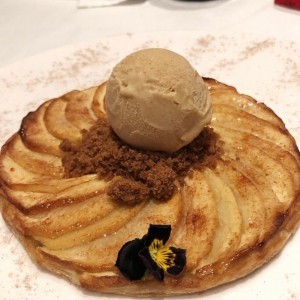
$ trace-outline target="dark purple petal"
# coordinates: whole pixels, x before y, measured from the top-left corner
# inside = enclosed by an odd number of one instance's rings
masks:
[[[139,255],[144,264],[145,267],[152,273],[154,277],[160,281],[163,281],[164,279],[164,273],[163,269],[158,266],[155,261],[153,261],[150,255],[149,250],[149,249],[145,247],[142,251],[140,251]]]
[[[147,247],[150,246],[150,245],[154,239],[161,240],[163,241],[163,244],[165,244],[169,238],[170,237],[171,229],[171,225],[156,225],[150,224],[148,231],[148,232],[143,238],[144,242]]]
[[[131,280],[139,280],[144,276],[146,269],[138,253],[144,248],[144,244],[143,240],[139,239],[135,239],[124,244],[122,248],[120,249],[116,263],[116,265],[119,269],[122,274],[127,278]]]
[[[179,275],[182,271],[186,264],[186,251],[187,250],[173,247],[170,247],[170,250],[176,255],[175,258],[174,263],[175,265],[171,267],[166,270],[170,275]]]
[[[151,224],[149,227],[148,232],[142,239],[137,239],[127,242],[121,249],[118,254],[116,265],[124,276],[131,280],[140,280],[145,274],[147,269],[157,280],[162,281],[164,280],[164,271],[171,275],[177,275],[182,272],[186,264],[186,259],[185,250],[178,248],[165,246],[166,243],[170,236],[171,230],[171,225],[155,225]]]

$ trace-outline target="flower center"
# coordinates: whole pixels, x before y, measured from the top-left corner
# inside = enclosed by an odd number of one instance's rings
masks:
[[[150,255],[153,260],[158,266],[166,271],[169,268],[175,266],[175,262],[176,255],[169,247],[163,246],[163,242],[162,240],[154,239],[150,245],[149,247],[149,251]]]

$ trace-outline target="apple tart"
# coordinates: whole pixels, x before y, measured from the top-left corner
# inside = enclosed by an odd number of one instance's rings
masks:
[[[142,154],[117,140],[105,125],[104,99],[106,84],[82,91],[73,91],[58,98],[49,100],[24,118],[19,131],[10,138],[2,148],[0,160],[0,201],[3,218],[22,243],[33,260],[50,271],[57,274],[86,289],[104,293],[144,296],[173,295],[200,292],[243,277],[268,261],[281,250],[300,223],[300,188],[299,153],[295,142],[282,121],[270,108],[248,96],[238,93],[236,89],[212,79],[204,78],[205,82],[209,88],[212,101],[213,114],[211,123],[205,128],[209,143],[201,144],[205,155],[193,152],[189,157],[190,147],[171,157],[166,154],[156,160],[148,152]],[[106,153],[111,144],[126,157],[117,159],[118,164],[109,162],[115,153]],[[93,149],[92,130],[102,137],[99,142],[109,147]],[[95,158],[100,153],[101,157],[97,159],[97,168],[92,168],[81,159],[85,155]],[[145,167],[136,174],[135,164],[140,159]],[[160,169],[153,161],[167,162],[168,168]],[[129,152],[134,154],[135,161],[130,163],[130,156],[126,156]],[[182,169],[177,165],[185,158]],[[143,160],[152,158],[150,165]],[[132,177],[139,179],[133,184]],[[77,152],[84,147],[86,152]]]

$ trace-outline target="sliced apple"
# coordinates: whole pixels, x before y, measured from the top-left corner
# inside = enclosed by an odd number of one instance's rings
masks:
[[[206,179],[201,172],[195,171],[192,177],[187,177],[185,180],[185,184],[183,189],[184,211],[178,231],[170,242],[179,247],[186,249],[187,257],[187,268],[192,269],[199,264],[199,261],[210,252],[213,244],[213,240],[218,224],[218,217],[214,195]],[[194,247],[196,243],[198,247]]]
[[[283,168],[289,172],[293,177],[294,183],[297,187],[300,182],[300,173],[299,158],[297,157],[295,151],[292,155],[290,152],[284,150],[275,144],[245,132],[241,132],[237,129],[226,128],[214,126],[214,131],[220,135],[226,142],[231,144],[231,146],[246,144],[250,147],[256,147],[272,158],[274,160],[281,164]]]
[[[201,259],[198,268],[212,263],[221,259],[222,258],[230,256],[239,244],[241,239],[242,225],[242,217],[239,210],[234,193],[231,189],[216,173],[209,169],[205,169],[204,174],[214,195],[218,217],[218,226],[212,242],[212,248],[208,255]]]
[[[71,248],[79,245],[83,245],[102,237],[113,234],[128,223],[135,215],[139,213],[140,209],[145,205],[145,201],[141,203],[133,206],[121,205],[114,208],[111,212],[104,216],[103,215],[103,211],[100,211],[100,213],[97,217],[93,219],[93,222],[89,222],[89,224],[82,225],[81,221],[85,220],[86,216],[83,216],[79,221],[82,226],[75,228],[71,231],[56,238],[49,238],[41,236],[33,236],[33,238],[41,242],[46,248],[55,250]],[[77,214],[76,210],[73,214]],[[97,200],[101,202],[101,199]]]
[[[91,109],[93,99],[95,91],[96,91],[96,87],[82,92],[80,91],[73,91],[65,95],[63,98],[67,100],[67,105],[65,111],[65,118],[80,130],[84,129],[88,130],[92,125],[94,125],[97,119],[95,115]]]
[[[111,270],[115,264],[118,250],[128,241],[138,238],[142,238],[148,230],[149,224],[170,224],[175,231],[181,217],[182,209],[182,201],[179,191],[170,200],[165,202],[149,201],[139,212],[139,213],[129,220],[128,223],[113,234],[102,237],[95,240],[90,243],[68,249],[58,250],[50,250],[45,247],[38,248],[44,259],[51,261],[59,261],[63,264],[71,265],[75,268],[81,270],[100,271]]]
[[[236,248],[237,253],[255,245],[263,241],[266,209],[264,205],[262,196],[252,182],[242,174],[233,168],[229,163],[219,162],[217,168],[217,173],[230,188],[235,196],[237,205],[242,218],[242,232],[240,244]]]
[[[10,141],[7,146],[7,152],[10,157],[19,165],[30,172],[40,174],[41,176],[45,176],[59,178],[63,178],[63,168],[61,160],[59,157],[50,154],[36,152],[31,150],[26,147],[21,139],[19,134],[15,134]]]
[[[65,207],[61,207],[48,211],[33,215],[27,215],[17,210],[13,212],[14,218],[20,225],[19,227],[21,231],[28,236],[39,236],[45,238],[54,239],[62,236],[70,232],[80,230],[80,229],[103,219],[119,206],[108,197],[106,193],[102,193],[83,202],[81,202]],[[15,206],[10,205],[11,207]]]
[[[291,152],[295,151],[295,145],[286,131],[272,124],[246,112],[240,111],[234,108],[227,105],[218,104],[214,106],[214,114],[212,120],[212,126],[216,125],[217,126],[234,129],[237,129],[242,132],[246,132],[249,134],[259,137],[264,140],[271,142],[285,150]]]
[[[97,88],[95,92],[92,104],[92,109],[97,117],[101,118],[105,112],[104,103],[104,99],[106,91],[106,82],[97,87]]]
[[[0,156],[0,173],[3,181],[9,189],[27,192],[47,193],[54,194],[60,192],[72,186],[80,184],[97,178],[97,175],[95,174],[88,175],[75,178],[55,178],[48,176],[41,175],[36,173],[32,173],[15,162],[9,155],[4,152],[2,152]]]
[[[213,80],[208,80],[207,83],[209,85],[213,106],[219,104],[228,105],[234,107],[240,111],[244,111],[273,124],[274,125],[283,128],[285,128],[284,124],[280,118],[274,114],[272,110],[262,103],[258,103],[256,100],[249,96],[238,93],[235,88]]]
[[[22,184],[36,181],[44,179],[48,180],[52,177],[42,176],[39,174],[33,173],[25,169],[11,159],[9,155],[5,155],[5,153],[1,151],[0,162],[0,171],[2,179],[2,180],[6,185],[11,186],[14,184],[18,183]]]
[[[21,126],[19,133],[25,145],[30,149],[37,152],[49,154],[60,157],[62,153],[59,147],[61,140],[49,133],[44,123],[44,115],[47,108],[54,100],[49,100],[49,101],[40,106],[37,111],[29,113],[23,120]]]
[[[107,188],[108,182],[96,179],[93,179],[88,181],[84,180],[82,183],[68,188],[60,192],[56,193],[46,193],[23,191],[19,191],[10,189],[5,186],[4,185],[3,189],[9,201],[18,207],[22,211],[29,214],[35,214],[50,210],[59,207],[65,207],[77,203],[88,200],[88,199],[104,192],[105,189]]]
[[[230,157],[237,161],[242,163],[245,167],[245,169],[254,170],[258,177],[264,177],[265,182],[276,195],[275,199],[286,206],[290,205],[294,198],[297,191],[295,187],[292,175],[280,162],[276,161],[264,152],[258,148],[251,145],[251,146],[244,143],[240,144],[230,142],[226,144],[226,141],[230,138],[226,136],[225,140],[226,156]]]
[[[52,101],[45,111],[44,122],[47,129],[51,134],[61,140],[67,139],[75,143],[80,141],[82,136],[80,130],[71,123],[66,119],[66,112],[65,112],[67,105],[68,101],[62,97]]]

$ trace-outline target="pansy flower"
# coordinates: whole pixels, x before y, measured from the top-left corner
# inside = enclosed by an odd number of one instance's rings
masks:
[[[151,224],[146,235],[140,239],[135,239],[124,244],[118,254],[116,265],[125,277],[131,280],[139,280],[144,276],[147,270],[152,273],[154,277],[160,281],[163,281],[165,272],[171,275],[177,275],[181,273],[186,263],[185,250],[166,245],[171,233],[171,225],[153,225]]]

